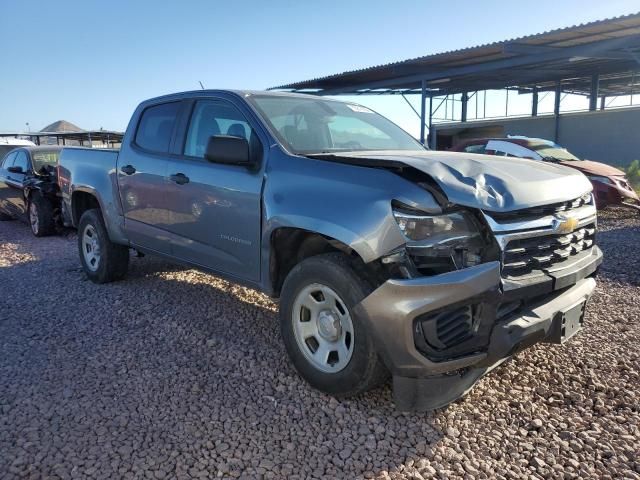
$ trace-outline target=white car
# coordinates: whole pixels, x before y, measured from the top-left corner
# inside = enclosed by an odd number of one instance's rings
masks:
[[[10,151],[19,147],[32,146],[36,144],[28,140],[20,139],[12,137],[0,137],[0,160]]]

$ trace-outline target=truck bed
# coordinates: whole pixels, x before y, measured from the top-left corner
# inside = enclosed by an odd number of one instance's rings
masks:
[[[72,198],[74,192],[85,192],[95,194],[103,208],[120,212],[120,207],[117,186],[117,177],[116,168],[119,151],[114,149],[100,149],[81,147],[71,147],[62,149],[60,156],[58,168],[58,182],[63,201],[63,216],[65,224],[76,226],[79,219],[73,217]]]

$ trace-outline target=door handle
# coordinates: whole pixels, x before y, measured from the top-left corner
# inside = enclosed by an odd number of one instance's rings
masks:
[[[127,175],[131,175],[135,173],[136,171],[135,167],[134,167],[131,165],[128,165],[121,167],[121,171]]]
[[[174,182],[179,185],[183,185],[184,184],[189,183],[190,179],[185,175],[182,173],[177,173],[169,176],[170,180]]]

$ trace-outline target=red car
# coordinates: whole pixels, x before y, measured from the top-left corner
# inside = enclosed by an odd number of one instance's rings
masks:
[[[597,207],[602,208],[611,205],[624,205],[640,210],[640,199],[629,183],[623,171],[603,163],[587,160],[581,160],[562,147],[550,141],[542,139],[516,136],[504,138],[482,138],[464,141],[454,146],[451,150],[455,151],[524,158],[555,162],[578,170],[588,177],[593,186]]]

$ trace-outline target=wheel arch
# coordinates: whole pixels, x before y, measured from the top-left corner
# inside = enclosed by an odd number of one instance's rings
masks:
[[[267,290],[274,296],[279,296],[284,281],[289,272],[298,264],[306,258],[324,253],[339,252],[352,259],[354,264],[364,267],[365,263],[361,254],[346,242],[320,232],[304,228],[288,226],[282,226],[271,230],[266,243],[268,248],[266,269],[268,273],[265,280],[269,288]]]
[[[73,226],[77,228],[83,213],[91,209],[98,209],[102,216],[109,237],[112,242],[124,245],[128,245],[129,243],[124,232],[124,226],[123,217],[118,214],[118,210],[114,207],[113,202],[106,202],[100,194],[98,190],[88,187],[77,186],[72,192],[69,204],[71,211],[71,221]]]
[[[103,211],[99,198],[94,190],[80,188],[73,191],[71,198],[71,212],[73,225],[77,228],[83,213],[91,209],[97,209]]]

